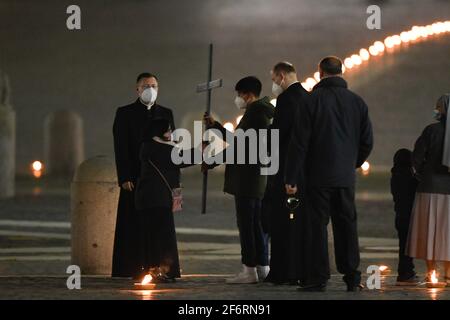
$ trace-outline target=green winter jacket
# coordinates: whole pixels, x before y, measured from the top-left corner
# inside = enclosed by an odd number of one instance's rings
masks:
[[[227,163],[225,170],[224,192],[237,196],[249,197],[262,199],[266,188],[267,176],[261,175],[260,171],[261,165],[259,162],[259,155],[257,154],[258,163],[254,164],[249,164],[248,158],[249,147],[249,143],[246,139],[245,146],[246,159],[245,164],[237,164],[236,161],[232,164]],[[274,107],[270,102],[269,97],[264,97],[248,105],[244,114],[236,129],[242,129],[244,132],[249,129],[255,129],[259,140],[258,129],[268,129],[274,114]],[[217,121],[213,127],[222,131],[225,130]],[[238,149],[235,143],[234,149],[235,151],[235,157]],[[235,142],[237,141],[235,136]]]

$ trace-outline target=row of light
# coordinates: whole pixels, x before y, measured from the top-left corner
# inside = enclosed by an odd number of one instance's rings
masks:
[[[375,41],[372,45],[367,48],[363,48],[359,50],[359,53],[353,54],[343,60],[342,72],[344,73],[348,70],[355,68],[367,61],[373,56],[377,56],[398,46],[429,37],[430,36],[437,35],[450,32],[450,21],[443,22],[438,22],[425,26],[414,26],[409,30],[385,38],[384,41]],[[315,72],[312,77],[308,77],[305,81],[301,83],[306,90],[311,91],[316,84],[321,81],[319,72]],[[370,163],[366,161],[361,167],[361,171],[363,175],[368,175],[370,171]]]
[[[450,32],[450,21],[446,21],[444,22],[438,22],[425,26],[413,26],[410,30],[386,37],[383,41],[375,41],[370,47],[360,49],[358,53],[353,54],[343,60],[344,63],[342,73],[357,67],[370,59],[371,57],[380,55],[387,51],[403,44],[407,44],[414,41],[426,38],[430,36],[437,35]],[[312,77],[308,77],[301,84],[306,90],[311,91],[316,84],[320,81],[320,76],[318,71]]]

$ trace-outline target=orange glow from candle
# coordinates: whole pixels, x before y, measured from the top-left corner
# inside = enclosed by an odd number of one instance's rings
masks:
[[[34,161],[31,165],[31,169],[32,173],[35,178],[40,178],[42,176],[43,166],[42,162],[38,161]]]
[[[360,65],[365,61],[369,60],[371,56],[377,56],[381,55],[385,52],[388,54],[394,52],[393,48],[397,46],[405,45],[406,49],[410,44],[414,44],[416,40],[420,41],[421,39],[425,39],[431,36],[438,35],[450,32],[450,20],[448,21],[437,22],[423,26],[413,26],[410,30],[406,30],[399,33],[388,36],[383,40],[379,41],[376,41],[366,49],[360,49],[359,54],[354,54],[343,59],[342,72],[349,71],[352,69],[360,69],[355,67]],[[311,91],[315,84],[315,83],[320,81],[317,71],[313,76],[305,79],[301,84],[307,90]]]
[[[438,283],[438,279],[437,277],[436,272],[434,269],[433,271],[430,278],[431,282],[434,284]]]
[[[146,274],[141,283],[141,285],[146,285],[150,283],[151,283],[151,282],[153,278],[150,274]]]
[[[379,267],[379,270],[382,272],[386,271],[387,269],[388,271],[388,267],[383,265]]]

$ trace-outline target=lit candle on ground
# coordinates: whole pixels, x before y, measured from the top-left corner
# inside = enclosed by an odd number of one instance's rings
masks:
[[[442,288],[446,287],[447,283],[445,282],[439,282],[437,275],[435,270],[434,269],[430,276],[430,281],[426,284],[428,288]]]
[[[153,278],[151,275],[147,274],[144,278],[140,283],[135,283],[134,286],[136,289],[141,290],[150,290],[154,288],[155,286],[155,284],[151,282]]]
[[[39,161],[34,161],[31,165],[31,167],[32,173],[35,178],[40,178],[42,175],[43,168],[43,164]]]
[[[379,265],[379,270],[382,275],[385,275],[390,274],[390,270],[388,266],[382,265],[380,267]]]

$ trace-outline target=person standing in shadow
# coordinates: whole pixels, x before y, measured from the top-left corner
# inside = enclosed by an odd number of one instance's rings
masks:
[[[398,274],[396,285],[400,286],[417,285],[418,281],[414,269],[415,267],[412,258],[406,255],[406,244],[410,222],[411,214],[413,207],[418,182],[415,177],[412,165],[412,152],[407,149],[399,149],[394,156],[394,164],[391,170],[391,192],[394,201],[395,217],[395,227],[397,231],[399,240],[399,251]]]

